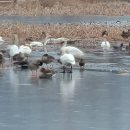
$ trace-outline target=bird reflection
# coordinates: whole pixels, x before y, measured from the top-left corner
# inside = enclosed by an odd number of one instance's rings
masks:
[[[9,71],[9,81],[11,86],[14,90],[15,94],[16,92],[16,95],[19,90],[18,83],[19,85],[19,80],[18,76],[16,72],[13,68],[10,68]]]
[[[60,83],[60,89],[63,101],[67,103],[68,102],[72,101],[74,96],[75,91],[74,93],[75,89],[75,79],[72,79],[72,74],[66,73],[68,74],[63,74],[63,78]]]

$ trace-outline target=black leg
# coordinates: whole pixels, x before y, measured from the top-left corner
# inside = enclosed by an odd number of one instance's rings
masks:
[[[68,73],[72,73],[72,64],[70,70]]]
[[[66,69],[65,65],[64,67],[63,65],[63,71],[60,73],[65,73]]]

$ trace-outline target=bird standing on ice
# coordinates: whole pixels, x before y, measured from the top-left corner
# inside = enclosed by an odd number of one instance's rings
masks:
[[[67,72],[66,71],[66,67],[68,66],[71,67],[69,72],[72,73],[72,66],[75,65],[75,59],[73,55],[71,54],[66,54],[68,53],[64,54],[63,54],[58,61],[60,63],[63,65],[63,73]]]

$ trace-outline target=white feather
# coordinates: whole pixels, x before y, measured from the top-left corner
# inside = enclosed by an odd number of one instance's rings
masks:
[[[60,59],[61,63],[64,65],[69,65],[67,64],[74,65],[75,63],[75,59],[73,55],[71,54],[65,54],[61,56]]]
[[[101,43],[101,47],[105,50],[106,50],[110,49],[110,45],[109,41],[104,41]]]
[[[9,51],[9,55],[12,57],[17,54],[19,54],[19,49],[17,45],[11,45],[8,47]]]
[[[61,43],[65,41],[68,41],[69,39],[61,37],[62,38],[50,38],[46,40],[45,39],[44,45],[48,45],[46,44],[51,43],[57,44],[55,43]]]
[[[33,47],[34,46],[39,47],[43,47],[43,43],[42,42],[34,41],[32,42],[30,42],[30,46]]]
[[[4,41],[2,37],[0,35],[0,45],[4,43]]]
[[[30,55],[31,51],[32,52],[31,48],[27,46],[21,45],[19,48],[19,52],[23,53],[24,54]]]

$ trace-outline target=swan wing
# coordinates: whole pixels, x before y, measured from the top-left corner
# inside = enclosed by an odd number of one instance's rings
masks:
[[[79,49],[75,47],[69,46],[66,47],[66,52],[71,54],[75,57],[77,58],[81,58],[84,54],[83,51],[82,51]]]

